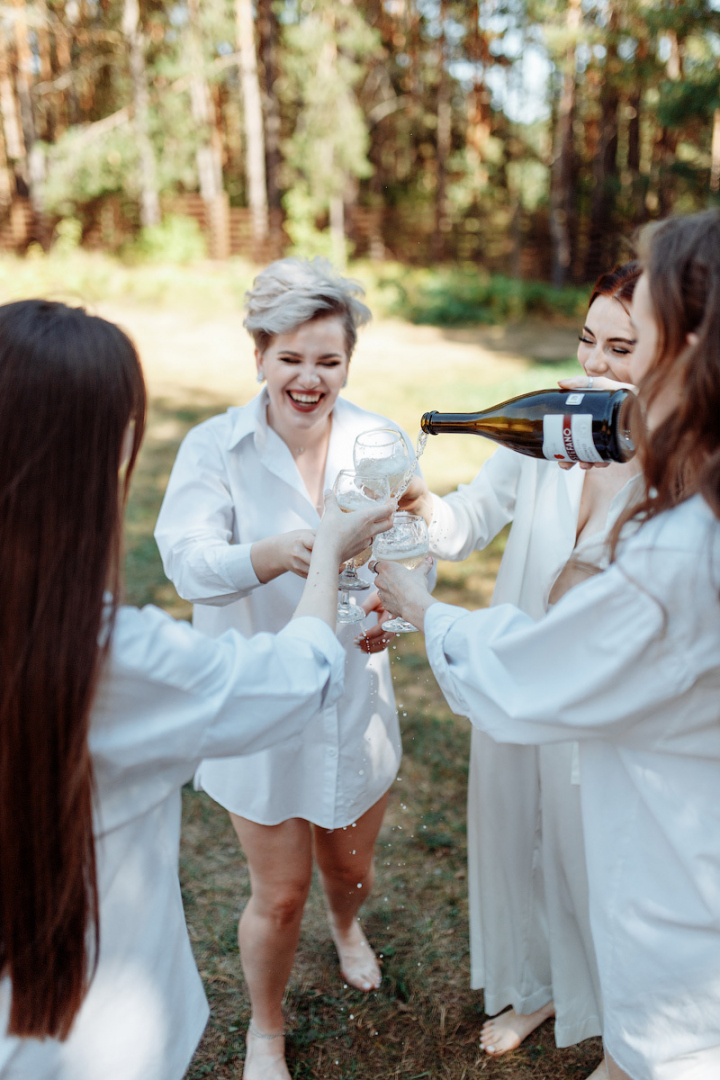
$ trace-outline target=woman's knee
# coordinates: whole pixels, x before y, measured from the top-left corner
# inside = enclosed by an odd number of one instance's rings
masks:
[[[374,875],[373,860],[365,861],[358,859],[354,861],[342,859],[324,863],[321,868],[324,879],[331,881],[337,887],[344,887],[357,890],[359,885],[368,890],[371,885]]]
[[[271,888],[266,886],[259,889],[253,889],[252,904],[256,914],[271,921],[278,930],[291,926],[301,919],[309,889],[310,881],[309,876],[306,880],[300,879],[290,882],[275,883]]]

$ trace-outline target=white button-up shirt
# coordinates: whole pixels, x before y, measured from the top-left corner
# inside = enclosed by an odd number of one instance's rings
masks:
[[[89,741],[95,780],[97,870],[100,904],[100,947],[98,968],[69,1038],[64,1042],[0,1037],[0,1077],[4,1080],[181,1080],[206,1024],[208,1008],[187,935],[178,876],[181,789],[203,757],[257,751],[280,740],[296,738],[318,710],[329,706],[343,690],[344,652],[325,622],[309,617],[295,619],[277,637],[263,633],[248,641],[233,632],[214,642],[154,608],[119,609],[108,666],[93,709]],[[0,981],[0,1030],[6,1031],[10,1004],[10,981]]]
[[[254,541],[297,529],[316,529],[320,521],[289,448],[267,423],[267,393],[265,389],[245,407],[234,407],[191,430],[182,443],[170,478],[155,533],[166,573],[182,597],[194,603],[193,624],[212,637],[233,626],[245,634],[279,630],[290,618],[304,586],[299,576],[288,572],[261,586],[251,564],[250,550]],[[358,624],[338,627],[338,637],[346,648],[345,693],[337,703],[328,704],[294,741],[248,757],[202,762],[195,784],[232,812],[264,825],[275,825],[291,817],[300,817],[328,829],[346,826],[363,814],[384,794],[396,776],[401,754],[400,737],[387,653],[369,656],[353,646]],[[352,468],[355,437],[369,429],[397,426],[338,397],[333,411],[324,487],[331,488],[340,469]],[[372,580],[365,566],[358,573]]]
[[[425,629],[429,660],[451,707],[498,741],[530,744],[578,739],[581,747],[582,802],[590,891],[591,920],[605,1008],[604,1045],[633,1080],[708,1080],[720,1076],[720,598],[720,524],[699,495],[648,523],[626,541],[618,560],[605,572],[575,587],[538,623],[509,603],[472,613],[446,605],[433,605],[426,614]]]

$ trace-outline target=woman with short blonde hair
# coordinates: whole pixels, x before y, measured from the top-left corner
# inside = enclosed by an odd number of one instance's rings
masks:
[[[266,384],[254,400],[198,426],[182,442],[155,531],[165,568],[181,596],[194,603],[194,626],[215,637],[232,626],[249,633],[281,628],[288,619],[306,574],[325,487],[331,487],[340,469],[352,469],[355,437],[369,429],[396,426],[338,396],[345,385],[358,328],[371,317],[358,285],[339,276],[325,260],[282,259],[259,274],[247,296],[245,326],[254,338],[258,381]],[[284,1054],[282,1001],[294,958],[315,856],[319,868],[343,979],[366,992],[380,985],[380,969],[356,916],[373,883],[373,848],[400,759],[400,737],[384,636],[374,635],[355,648],[353,626],[343,626],[338,634],[346,649],[345,693],[336,705],[320,710],[302,737],[250,757],[202,763],[195,783],[228,810],[249,864],[252,894],[239,923],[239,945],[252,1005],[245,1080],[289,1080]]]

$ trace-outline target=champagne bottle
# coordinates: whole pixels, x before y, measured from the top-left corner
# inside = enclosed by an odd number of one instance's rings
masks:
[[[615,390],[588,389],[575,391],[556,389],[536,391],[513,398],[487,410],[474,413],[452,413],[428,412],[423,415],[421,425],[423,433],[436,435],[442,433],[468,433],[483,436],[511,449],[531,457],[558,461],[577,462],[627,461],[636,452],[628,429],[624,405],[631,391],[622,388]]]

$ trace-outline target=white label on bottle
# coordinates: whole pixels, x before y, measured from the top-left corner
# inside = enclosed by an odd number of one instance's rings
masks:
[[[549,460],[574,462],[578,461],[598,463],[603,460],[595,447],[592,436],[592,414],[551,414],[543,416],[543,456]]]
[[[569,395],[566,399],[566,405],[577,405],[581,403],[585,394],[574,393]]]

